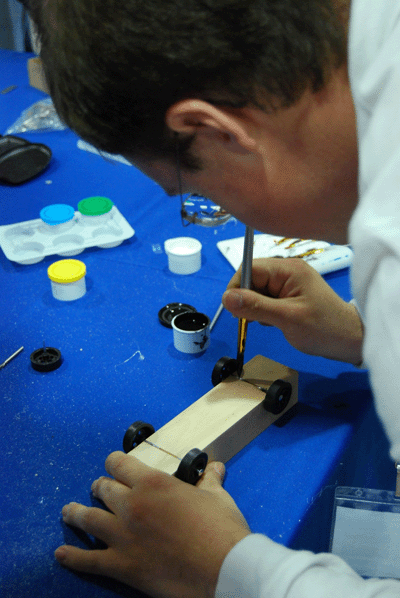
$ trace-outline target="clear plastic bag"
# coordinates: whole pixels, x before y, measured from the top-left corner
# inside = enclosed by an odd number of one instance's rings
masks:
[[[3,135],[10,135],[33,131],[38,131],[42,132],[47,131],[58,131],[66,129],[67,127],[60,119],[57,114],[51,98],[46,98],[37,102],[22,112],[20,116],[6,131]]]

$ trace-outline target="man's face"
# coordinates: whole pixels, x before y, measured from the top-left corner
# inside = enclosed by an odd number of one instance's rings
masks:
[[[218,136],[197,134],[192,147],[193,154],[200,157],[204,169],[194,172],[182,172],[183,192],[197,193],[209,198],[243,222],[252,226],[258,231],[291,237],[324,239],[336,243],[346,243],[348,222],[357,202],[357,143],[354,110],[346,77],[338,77],[328,88],[316,94],[307,91],[294,107],[267,114],[257,109],[244,109],[239,115],[256,142],[253,151],[228,151]],[[176,165],[163,161],[135,161],[137,166],[165,189],[169,195],[178,195],[178,186]]]

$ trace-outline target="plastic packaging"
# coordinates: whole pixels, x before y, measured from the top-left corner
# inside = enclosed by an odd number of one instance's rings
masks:
[[[330,551],[343,559],[360,575],[364,577],[400,579],[400,565],[398,555],[398,548],[400,540],[400,499],[393,491],[348,487],[336,487],[331,536]]]
[[[6,131],[3,135],[10,135],[32,131],[58,131],[66,129],[67,127],[60,119],[57,114],[51,98],[46,98],[37,102],[22,112],[20,116]]]

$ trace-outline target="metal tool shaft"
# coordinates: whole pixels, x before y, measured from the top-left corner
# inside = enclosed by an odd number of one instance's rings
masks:
[[[254,231],[250,226],[246,226],[243,255],[242,265],[241,282],[241,288],[250,289],[251,287],[252,265],[253,252],[254,238]]]
[[[1,364],[0,365],[0,369],[4,367],[13,359],[20,353],[23,351],[24,347],[21,347],[16,351]]]
[[[246,226],[243,255],[241,279],[241,288],[250,289],[251,287],[252,264],[254,237],[254,231],[251,227]],[[244,359],[244,355],[248,323],[246,318],[240,318],[239,321],[238,337],[237,356],[237,373],[240,379],[242,374]]]

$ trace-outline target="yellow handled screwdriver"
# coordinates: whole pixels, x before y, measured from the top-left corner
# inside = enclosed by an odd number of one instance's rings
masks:
[[[252,266],[254,235],[254,230],[250,226],[246,226],[242,264],[241,281],[241,288],[250,289],[251,287]],[[237,373],[239,378],[241,378],[243,368],[245,347],[247,332],[248,322],[246,318],[239,318],[238,340],[237,355]]]

